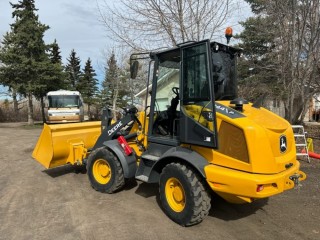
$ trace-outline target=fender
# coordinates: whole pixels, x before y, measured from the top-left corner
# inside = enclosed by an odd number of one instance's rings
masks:
[[[134,177],[137,169],[136,158],[135,152],[128,156],[124,154],[124,152],[122,148],[119,144],[117,140],[116,139],[114,140],[105,141],[103,144],[103,145],[112,151],[118,158],[119,159],[123,169],[125,179],[126,178],[130,178]]]
[[[208,161],[202,156],[198,153],[192,150],[185,148],[178,146],[180,147],[174,147],[165,152],[160,159],[156,162],[152,168],[148,181],[150,183],[155,183],[159,181],[160,174],[163,167],[169,163],[174,161],[174,159],[177,159],[182,162],[186,162],[190,165],[195,168],[198,173],[204,178],[206,178],[205,172],[204,169],[205,166],[209,165]]]

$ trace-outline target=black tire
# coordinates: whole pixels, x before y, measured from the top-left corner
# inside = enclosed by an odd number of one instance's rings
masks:
[[[178,163],[171,163],[166,166],[163,170],[160,177],[159,189],[160,193],[160,199],[163,209],[167,216],[177,223],[183,226],[189,226],[200,223],[208,214],[211,206],[211,197],[204,183],[202,183],[201,178],[189,167],[185,165]],[[166,185],[170,186],[170,182],[173,180],[178,180],[177,181],[183,189],[184,195],[184,201],[182,201],[183,207],[179,206],[177,208],[181,207],[182,211],[177,211],[174,209],[175,207],[170,206],[170,195],[175,196],[175,194],[171,192],[170,187],[166,194]]]
[[[123,187],[125,183],[123,171],[122,167],[119,161],[115,155],[110,151],[104,148],[98,148],[91,153],[88,159],[87,164],[87,171],[88,177],[92,187],[96,190],[100,192],[107,193],[113,193]]]

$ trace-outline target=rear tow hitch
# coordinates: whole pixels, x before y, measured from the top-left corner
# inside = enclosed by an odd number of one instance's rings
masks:
[[[300,181],[305,180],[306,176],[303,172],[299,171],[299,173],[295,173],[295,174],[289,177],[289,179],[293,181],[295,186],[295,188],[301,187],[302,186],[300,182]]]

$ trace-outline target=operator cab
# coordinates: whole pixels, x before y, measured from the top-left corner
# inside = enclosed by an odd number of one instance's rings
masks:
[[[154,67],[151,93],[148,136],[148,151],[155,155],[161,156],[166,149],[183,144],[190,144],[213,148],[218,148],[218,140],[216,123],[215,100],[231,100],[237,97],[236,85],[236,57],[240,50],[215,42],[210,43],[208,39],[203,41],[194,43],[184,43],[173,49],[150,54]]]
[[[193,144],[210,147],[217,148],[217,135],[215,119],[214,96],[214,85],[212,73],[212,68],[211,47],[209,41],[201,41],[203,42],[181,45],[174,49],[158,53],[154,55],[155,65],[152,88],[152,93],[150,112],[148,141],[151,143],[164,145],[177,146],[181,143]]]

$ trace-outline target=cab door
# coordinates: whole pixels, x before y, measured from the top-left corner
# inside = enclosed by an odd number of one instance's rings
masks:
[[[180,93],[180,107],[181,111],[180,116],[180,143],[192,144],[212,148],[218,148],[218,141],[214,95],[214,87],[212,75],[212,60],[209,40],[199,42],[182,46],[181,45],[181,50]]]

